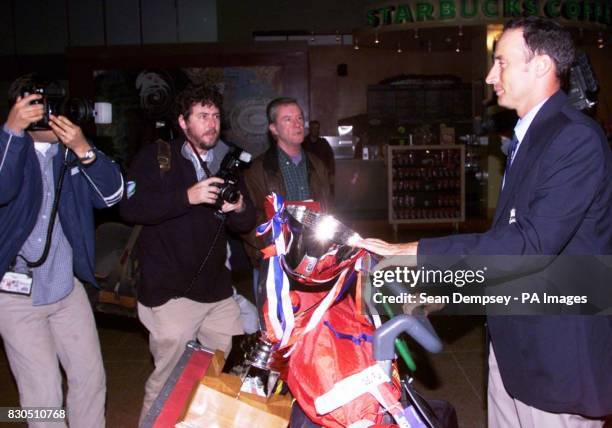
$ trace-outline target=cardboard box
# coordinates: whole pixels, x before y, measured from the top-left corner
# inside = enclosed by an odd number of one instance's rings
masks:
[[[239,392],[242,381],[239,377],[222,372],[224,361],[222,352],[217,350],[208,368],[204,377],[196,387],[189,403],[180,422],[176,424],[175,428],[194,428],[198,427],[221,428],[263,427],[270,428],[286,428],[289,422],[293,400],[291,395],[273,395],[267,399],[249,393]]]

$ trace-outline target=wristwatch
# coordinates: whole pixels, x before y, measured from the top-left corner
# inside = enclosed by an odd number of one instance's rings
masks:
[[[84,156],[80,157],[79,156],[79,160],[83,165],[88,165],[94,162],[96,158],[96,154],[94,150],[90,148],[90,149],[85,152]]]

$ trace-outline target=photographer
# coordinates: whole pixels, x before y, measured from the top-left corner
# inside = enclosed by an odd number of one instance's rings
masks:
[[[46,107],[45,92],[26,95],[37,81],[32,76],[15,81],[9,89],[10,112],[0,134],[0,275],[3,279],[0,294],[0,334],[3,338],[7,356],[19,390],[21,407],[63,407],[62,379],[57,358],[66,372],[68,387],[66,402],[70,427],[104,427],[105,377],[97,332],[91,308],[81,281],[94,283],[94,229],[93,208],[106,208],[118,202],[123,195],[123,182],[118,166],[89,143],[78,126],[65,117],[50,115]],[[29,426],[41,426],[31,420]]]
[[[121,204],[121,214],[125,220],[144,225],[136,247],[141,266],[141,279],[138,290],[138,316],[149,332],[149,346],[155,362],[155,369],[146,383],[141,422],[182,354],[188,341],[196,339],[203,345],[211,349],[220,349],[227,355],[231,348],[232,335],[242,334],[239,308],[232,296],[229,270],[225,267],[227,238],[226,228],[241,234],[254,227],[255,220],[254,209],[242,182],[237,183],[241,194],[236,202],[231,203],[218,196],[227,183],[214,175],[223,174],[219,169],[230,147],[219,139],[220,127],[221,95],[215,91],[202,87],[189,87],[177,96],[177,120],[185,136],[170,142],[170,170],[161,171],[158,159],[160,143],[146,145],[133,161],[128,176],[128,194]]]

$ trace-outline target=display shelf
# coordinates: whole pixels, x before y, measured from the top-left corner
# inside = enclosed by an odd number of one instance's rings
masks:
[[[465,147],[457,145],[429,145],[425,146],[388,146],[387,153],[388,193],[388,220],[396,232],[398,224],[435,223],[457,223],[465,221]]]

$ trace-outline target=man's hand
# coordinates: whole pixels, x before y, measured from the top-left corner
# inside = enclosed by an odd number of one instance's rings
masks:
[[[241,193],[239,199],[236,203],[232,204],[226,201],[225,200],[221,208],[221,211],[225,213],[233,211],[237,213],[243,212],[246,207],[242,194]]]
[[[64,116],[58,116],[50,115],[49,124],[53,132],[64,145],[75,153],[79,158],[83,158],[87,154],[85,153],[92,148],[84,136],[80,127],[72,122]]]
[[[220,189],[216,184],[221,184],[225,181],[218,177],[210,177],[195,184],[187,190],[188,200],[191,205],[196,205],[204,203],[208,204],[212,204],[216,203]]]
[[[418,241],[411,242],[403,244],[392,244],[382,240],[369,238],[355,242],[355,246],[358,247],[363,248],[370,252],[383,256],[412,256],[417,255],[418,245]]]
[[[29,127],[30,124],[40,121],[44,115],[44,106],[41,104],[29,104],[33,101],[43,97],[39,94],[31,94],[23,98],[18,96],[16,102],[10,110],[6,123],[7,128],[11,131],[17,134],[20,134]]]

